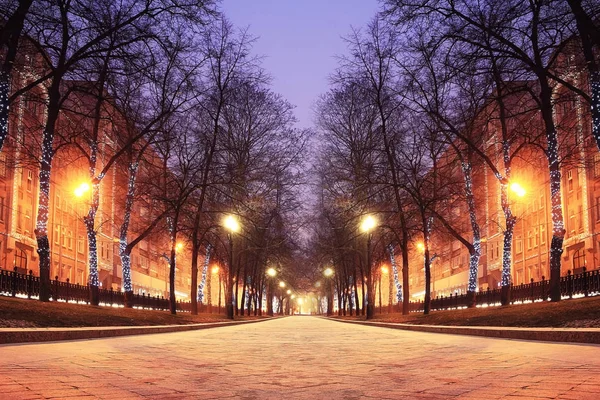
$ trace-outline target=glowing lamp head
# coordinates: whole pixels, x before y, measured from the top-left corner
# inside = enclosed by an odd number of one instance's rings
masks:
[[[298,304],[302,305],[304,301],[303,298],[298,298],[297,303],[298,301]]]
[[[74,193],[76,197],[81,197],[90,190],[90,186],[89,183],[85,182],[82,182],[74,191]]]
[[[384,265],[384,266],[381,267],[381,272],[385,274],[387,274],[389,271],[388,267]]]
[[[418,242],[416,245],[417,248],[420,252],[424,252],[425,248],[424,243],[422,242]]]
[[[283,288],[287,285],[282,281],[280,281],[279,283],[279,287]]]
[[[526,191],[519,183],[515,182],[514,182],[510,184],[510,188],[513,193],[514,193],[519,197],[523,197],[526,195]]]
[[[217,274],[219,271],[219,266],[214,266],[212,269],[212,273],[215,274]]]
[[[289,295],[291,294],[291,290],[288,289],[286,293]]]
[[[332,268],[326,268],[323,273],[324,273],[325,278],[326,277],[330,277],[332,276],[334,272]]]
[[[291,295],[291,299],[295,299],[296,296],[295,295]]]
[[[232,215],[228,215],[224,220],[223,222],[223,226],[228,230],[233,233],[239,232],[240,228],[241,228],[239,223],[236,218]]]
[[[374,217],[370,215],[369,215],[365,217],[361,223],[360,228],[362,232],[367,233],[369,232],[376,227],[377,223]]]
[[[176,251],[178,251],[178,252],[182,250],[184,246],[183,243],[179,242],[176,245]]]
[[[275,277],[277,275],[277,271],[273,268],[269,268],[266,272],[267,272],[267,275],[271,277]]]

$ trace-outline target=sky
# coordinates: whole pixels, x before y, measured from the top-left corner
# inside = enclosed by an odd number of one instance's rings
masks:
[[[313,126],[313,105],[320,95],[328,90],[328,77],[338,65],[335,57],[346,53],[346,47],[342,37],[348,34],[351,26],[359,28],[365,26],[378,10],[378,0],[223,0],[221,4],[222,11],[236,27],[249,27],[249,32],[258,39],[254,46],[254,55],[264,56],[263,67],[273,78],[272,86],[274,91],[282,95],[291,103],[296,106],[295,112],[299,128],[308,128]]]

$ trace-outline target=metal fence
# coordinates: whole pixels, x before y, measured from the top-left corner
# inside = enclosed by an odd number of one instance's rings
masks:
[[[31,269],[28,274],[18,273],[16,266],[14,271],[4,270],[0,269],[0,295],[18,297],[36,298],[39,296],[40,278],[33,275]],[[89,303],[90,296],[89,291],[89,285],[71,284],[68,278],[65,283],[56,277],[51,283],[51,300],[56,301],[79,303]],[[169,310],[169,300],[163,297],[155,296],[134,294],[132,299],[133,307],[154,310]],[[125,296],[123,292],[99,288],[99,294],[100,304],[106,306],[124,306],[125,302]],[[187,312],[191,312],[191,302],[177,302],[177,311]]]
[[[560,285],[562,298],[584,297],[600,294],[600,270],[586,271],[585,266],[582,273],[573,275],[569,269],[567,276],[561,277]],[[530,284],[526,284],[516,285],[511,287],[511,304],[549,300],[549,281],[542,277],[542,281],[536,282],[532,279]],[[461,295],[440,296],[431,300],[431,310],[444,310],[461,308],[465,308],[469,303],[469,298],[466,293]],[[476,293],[476,306],[493,306],[500,305],[501,297],[501,289],[493,289],[487,289]],[[410,312],[422,312],[425,306],[421,300],[417,302],[410,302]]]

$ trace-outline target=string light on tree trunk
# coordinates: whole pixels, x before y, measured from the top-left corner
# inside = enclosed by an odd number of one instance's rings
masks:
[[[198,300],[201,304],[202,303],[204,298],[204,288],[206,283],[208,267],[210,261],[212,244],[208,244],[206,248],[206,254],[205,259],[203,264],[201,281],[198,290]]]
[[[390,258],[390,262],[392,266],[394,279],[394,283],[396,288],[396,298],[398,303],[402,303],[402,287],[400,283],[399,278],[398,270],[395,257],[393,244],[388,245],[388,249]]]

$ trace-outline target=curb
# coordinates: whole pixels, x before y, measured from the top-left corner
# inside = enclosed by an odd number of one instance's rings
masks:
[[[150,334],[169,333],[191,331],[261,322],[270,320],[270,318],[245,321],[223,322],[179,325],[137,326],[99,327],[67,328],[23,328],[19,329],[5,328],[0,328],[0,344],[30,343],[69,340],[96,339],[124,336]]]
[[[453,326],[431,325],[420,325],[393,323],[360,321],[342,320],[330,318],[331,320],[339,322],[403,330],[432,333],[463,335],[511,339],[554,342],[600,344],[600,328],[527,328],[505,327],[473,326]]]

